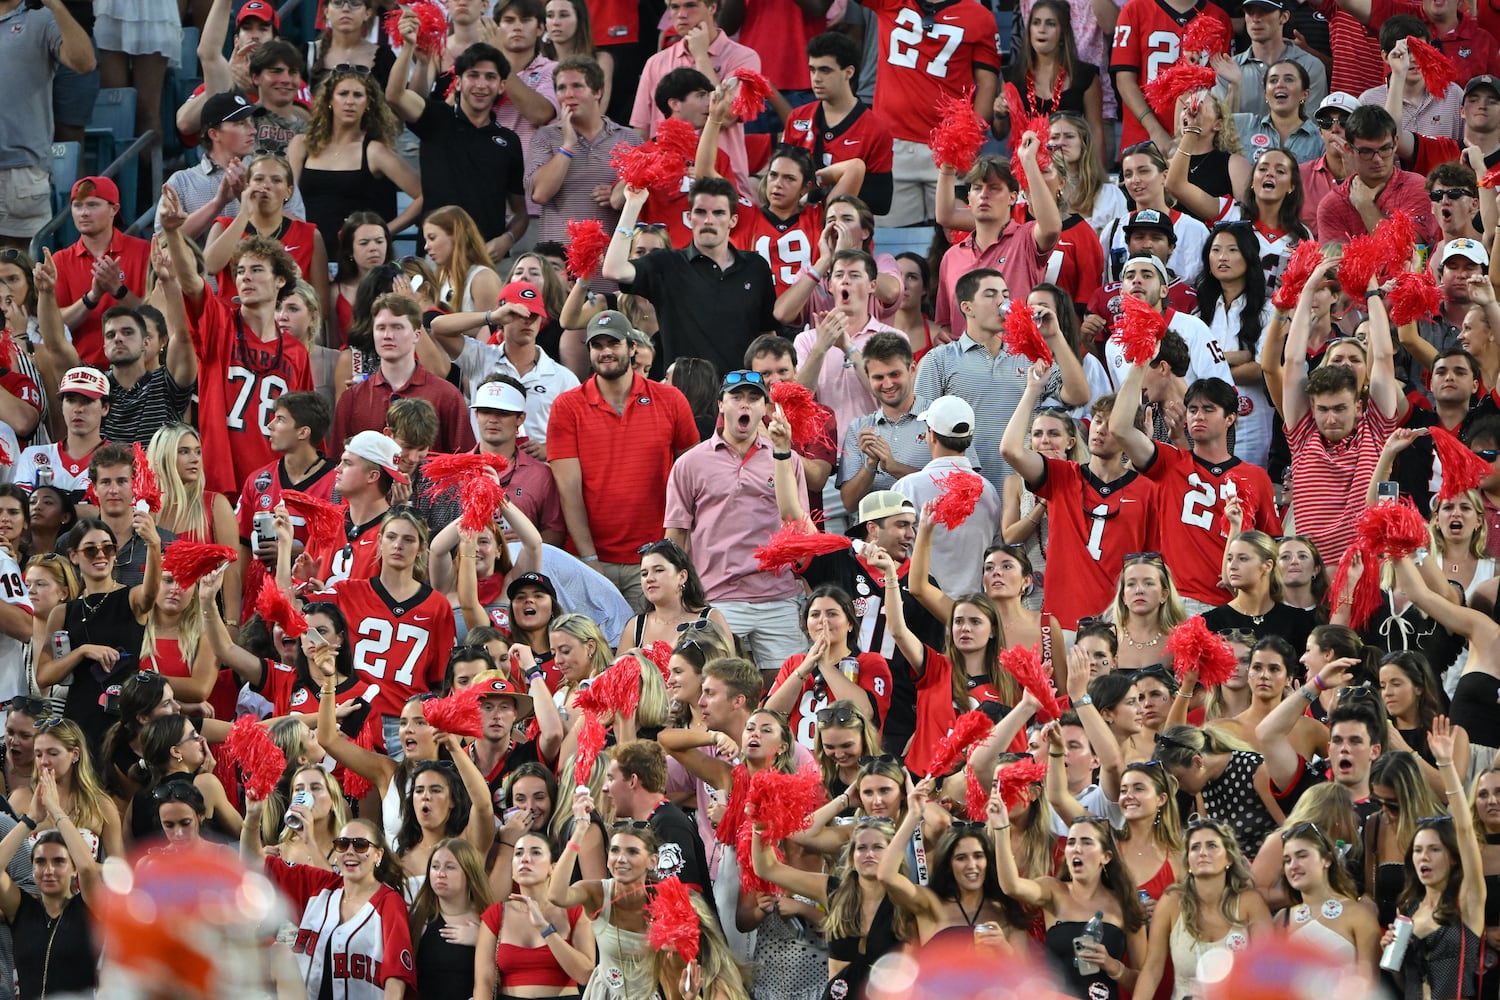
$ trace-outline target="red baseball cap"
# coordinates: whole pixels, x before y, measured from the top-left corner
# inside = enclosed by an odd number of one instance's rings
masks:
[[[236,26],[248,18],[255,18],[267,22],[276,30],[280,29],[279,18],[274,7],[265,0],[248,0],[238,11],[236,17]]]
[[[499,296],[498,305],[514,304],[522,306],[535,315],[541,317],[545,322],[549,317],[541,293],[535,285],[529,282],[517,281],[505,286]]]
[[[90,176],[79,179],[72,187],[70,197],[70,202],[92,197],[96,197],[118,207],[120,203],[120,196],[117,186],[111,179],[101,176]]]

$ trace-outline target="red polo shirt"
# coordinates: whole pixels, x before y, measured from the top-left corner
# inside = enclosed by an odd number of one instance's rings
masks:
[[[663,538],[667,483],[676,454],[698,444],[699,438],[691,408],[679,389],[635,374],[623,413],[618,413],[599,393],[596,376],[557,397],[550,412],[547,439],[549,460],[578,459],[581,467],[583,497],[597,555],[607,563],[637,562],[639,546]]]
[[[53,255],[57,271],[57,299],[60,307],[66,308],[80,299],[91,289],[96,258],[81,240]],[[124,274],[124,286],[137,297],[144,297],[151,245],[148,240],[129,236],[116,228],[105,256],[113,256]],[[102,317],[105,311],[119,302],[112,294],[106,294],[86,316],[85,320],[71,331],[73,344],[84,364],[105,370],[109,367],[104,354],[102,335]]]
[[[1432,45],[1449,58],[1457,68],[1457,79],[1463,84],[1474,76],[1484,74],[1500,74],[1500,49],[1494,36],[1482,27],[1474,17],[1460,13],[1457,25],[1452,31],[1439,34],[1424,13],[1421,3],[1416,0],[1370,0],[1370,26],[1383,25],[1390,17],[1400,14],[1407,14],[1418,17],[1426,23],[1432,35]]]
[[[476,445],[463,396],[453,385],[431,373],[418,364],[410,381],[403,387],[391,386],[380,368],[349,389],[337,404],[331,439],[335,450],[340,451],[348,438],[363,430],[382,431],[386,425],[386,415],[392,402],[399,398],[420,398],[432,403],[438,418],[438,436],[432,450],[443,455],[473,450]]]
[[[1439,232],[1422,176],[1397,167],[1374,203],[1386,216],[1398,210],[1406,211],[1411,217],[1419,236],[1429,248],[1437,243]],[[1338,240],[1345,241],[1367,233],[1364,221],[1352,204],[1349,191],[1356,174],[1352,174],[1328,193],[1319,204],[1317,224],[1318,238],[1322,241]]]

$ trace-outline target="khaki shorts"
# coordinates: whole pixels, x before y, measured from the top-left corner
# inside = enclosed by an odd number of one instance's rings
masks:
[[[47,168],[27,166],[0,170],[0,236],[30,240],[51,219],[51,174]]]
[[[919,225],[935,217],[935,197],[938,172],[928,145],[907,140],[895,139],[893,147],[893,193],[890,213],[877,217],[877,226],[892,228]]]

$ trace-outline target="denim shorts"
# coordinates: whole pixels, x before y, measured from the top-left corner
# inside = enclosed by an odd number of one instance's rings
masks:
[[[100,76],[97,66],[97,46],[95,46],[96,69],[81,75],[62,65],[58,64],[53,81],[53,110],[56,123],[63,126],[87,127],[100,87]]]

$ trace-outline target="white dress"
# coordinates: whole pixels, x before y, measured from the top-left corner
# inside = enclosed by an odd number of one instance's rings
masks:
[[[160,55],[176,60],[181,54],[181,28],[180,17],[175,0],[96,0],[94,38],[99,50],[121,52],[131,55]]]

